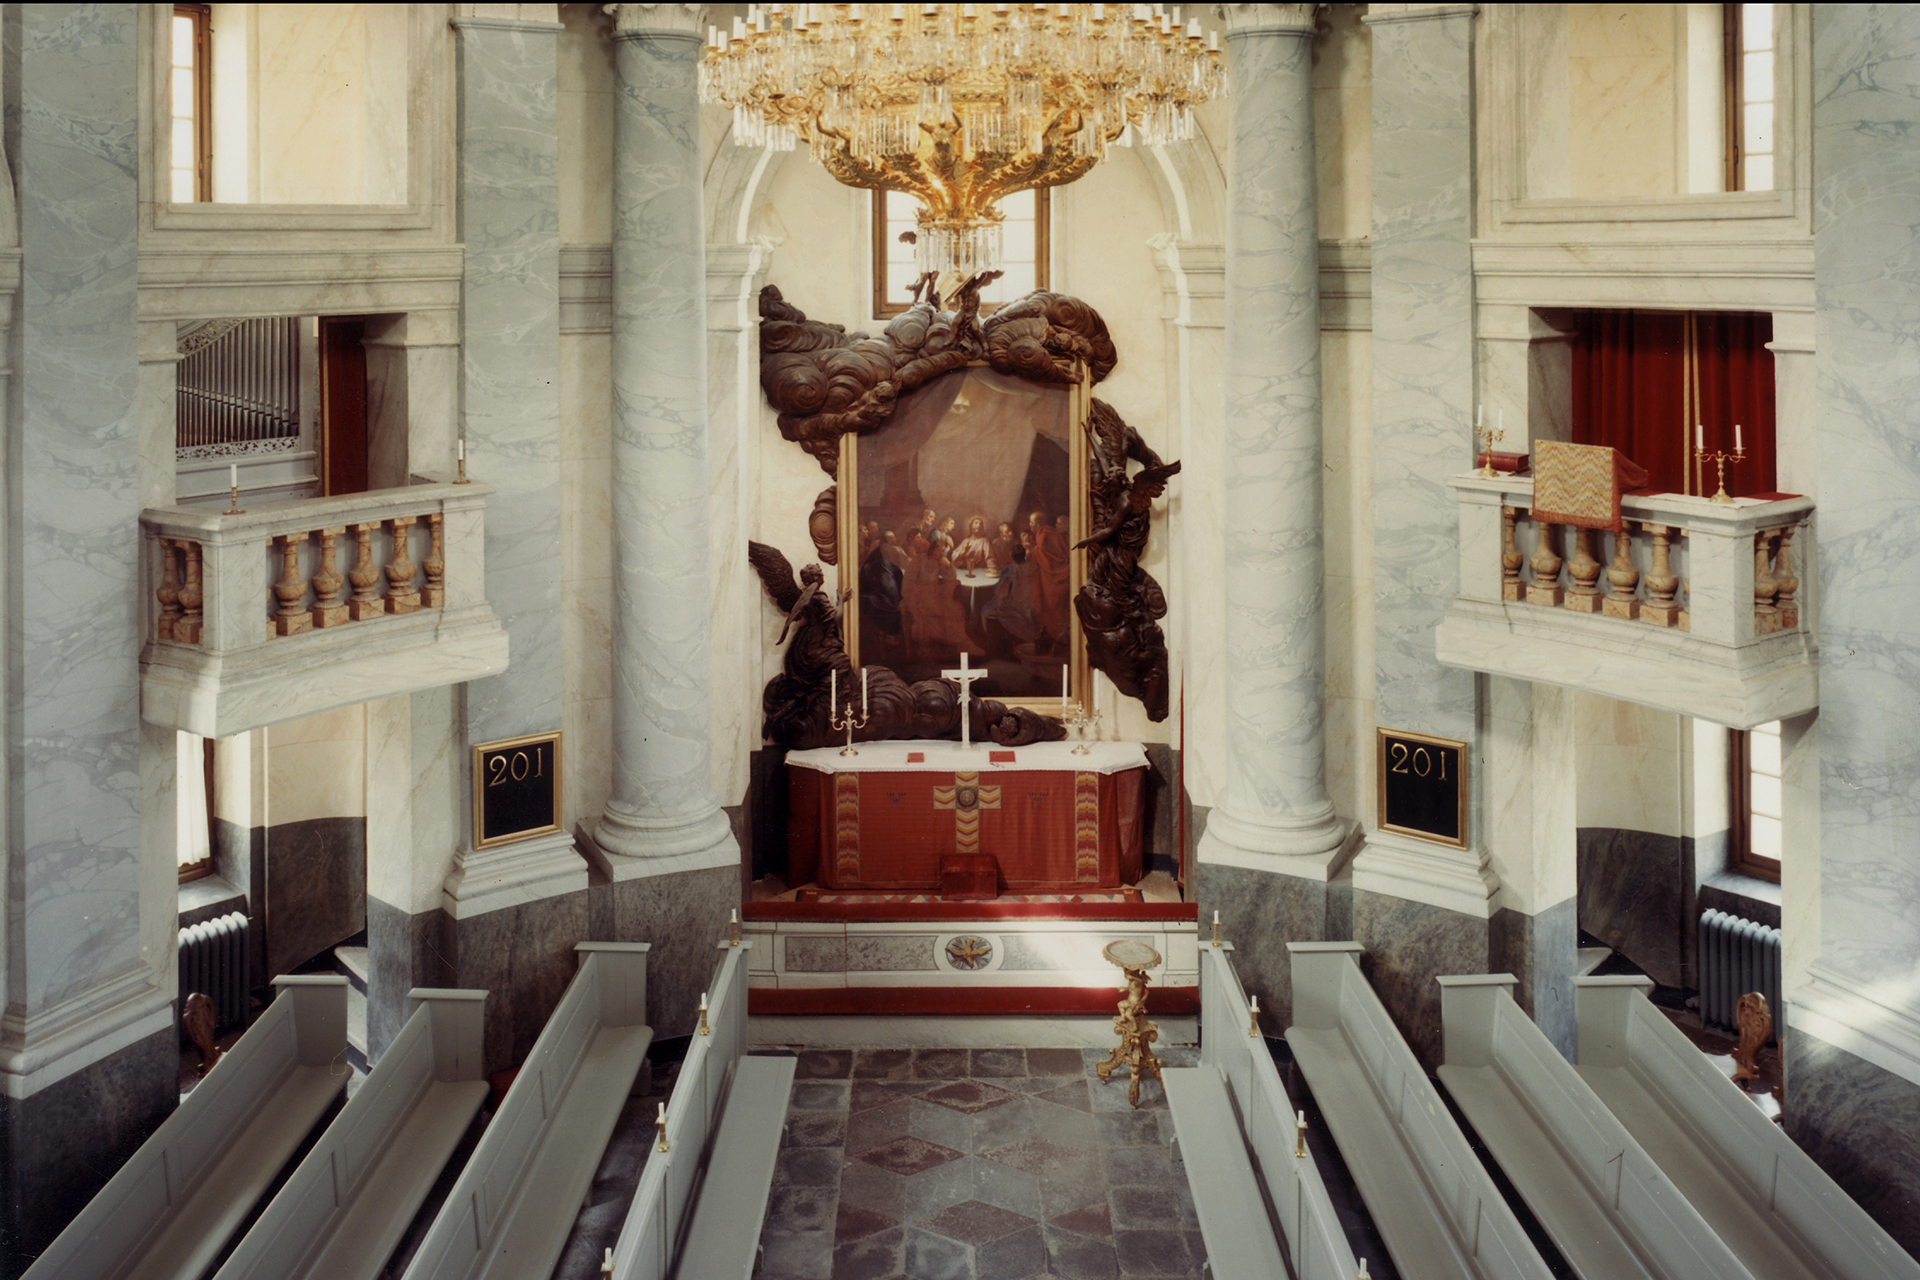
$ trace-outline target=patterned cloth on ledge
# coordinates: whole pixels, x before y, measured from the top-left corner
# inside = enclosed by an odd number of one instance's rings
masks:
[[[1647,472],[1612,447],[1542,441],[1535,444],[1533,519],[1537,522],[1622,532],[1621,494],[1647,482]]]

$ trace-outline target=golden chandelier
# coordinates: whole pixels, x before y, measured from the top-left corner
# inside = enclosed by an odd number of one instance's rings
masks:
[[[1193,108],[1225,89],[1216,35],[1204,38],[1197,18],[1182,27],[1178,11],[1149,4],[767,4],[734,21],[731,34],[711,27],[701,69],[701,100],[733,108],[735,143],[785,151],[804,138],[812,159],[849,187],[903,191],[918,198],[917,269],[968,277],[1000,265],[1002,216],[995,203],[1012,192],[1074,182],[1105,157],[1110,144],[1161,145],[1193,136]]]

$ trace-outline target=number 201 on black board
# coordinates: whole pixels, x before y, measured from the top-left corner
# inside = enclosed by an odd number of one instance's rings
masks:
[[[1381,829],[1459,848],[1466,848],[1468,807],[1466,743],[1416,733],[1378,728],[1378,824]]]
[[[473,749],[473,822],[476,850],[559,831],[561,818],[560,732],[552,732],[476,745]]]

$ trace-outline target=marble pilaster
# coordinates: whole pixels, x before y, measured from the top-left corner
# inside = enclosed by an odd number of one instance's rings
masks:
[[[1820,495],[1817,564],[1821,589],[1818,890],[1819,952],[1789,996],[1794,1046],[1810,1033],[1841,1053],[1794,1052],[1788,1068],[1786,1110],[1791,1118],[1816,1097],[1866,1088],[1861,1076],[1881,1072],[1920,1084],[1920,865],[1912,854],[1920,832],[1920,762],[1915,755],[1910,713],[1920,689],[1920,562],[1912,554],[1911,512],[1920,501],[1920,462],[1911,446],[1920,432],[1920,377],[1907,338],[1920,324],[1920,291],[1914,286],[1914,188],[1920,184],[1920,103],[1902,87],[1920,66],[1920,26],[1907,8],[1893,5],[1817,5],[1812,8],[1815,283],[1815,453]],[[1911,1183],[1910,1153],[1867,1139],[1853,1149],[1851,1182]]]
[[[499,609],[509,637],[511,673],[471,682],[464,689],[465,746],[558,729],[562,724],[561,603],[559,337],[559,167],[556,22],[553,6],[465,6],[455,20],[459,94],[459,222],[465,249],[462,287],[460,414],[469,475],[492,484],[486,547],[487,596]],[[564,832],[485,850],[473,851],[471,834],[462,842],[446,882],[446,909],[459,919],[585,889],[587,870]],[[553,945],[569,949],[576,938],[556,940]]]
[[[1225,661],[1227,689],[1225,786],[1207,820],[1198,859],[1324,881],[1347,830],[1328,800],[1325,780],[1322,588],[1321,412],[1318,259],[1311,84],[1312,5],[1225,5],[1232,82],[1225,306]]]
[[[613,881],[732,865],[740,857],[737,841],[714,796],[711,770],[708,404],[705,274],[696,73],[705,7],[680,4],[622,4],[617,10],[612,281],[613,483],[613,761],[611,795],[591,834],[589,857]]]
[[[107,4],[20,8],[4,24],[9,158],[16,179],[22,268],[6,360],[20,387],[9,398],[7,489],[7,816],[11,834],[5,908],[5,1016],[0,1021],[0,1090],[4,1090],[5,1186],[0,1188],[0,1234],[10,1244],[60,1226],[75,1191],[90,1196],[113,1166],[97,1154],[138,1142],[163,1115],[173,1068],[148,1051],[171,1027],[171,966],[155,971],[152,924],[174,911],[172,886],[147,873],[142,846],[142,727],[139,719],[138,612],[143,413],[137,295],[137,6]],[[72,1151],[63,1150],[61,1084],[122,1053],[129,1105],[100,1111]],[[163,756],[145,778],[156,801],[172,793],[170,761]]]

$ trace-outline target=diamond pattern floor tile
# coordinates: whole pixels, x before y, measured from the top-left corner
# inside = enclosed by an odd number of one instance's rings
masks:
[[[1042,1138],[1029,1136],[1011,1144],[983,1153],[986,1158],[1033,1174],[1043,1174],[1086,1156],[1088,1151]]]
[[[911,1136],[904,1136],[857,1154],[854,1158],[890,1172],[909,1177],[964,1157],[961,1152]]]

